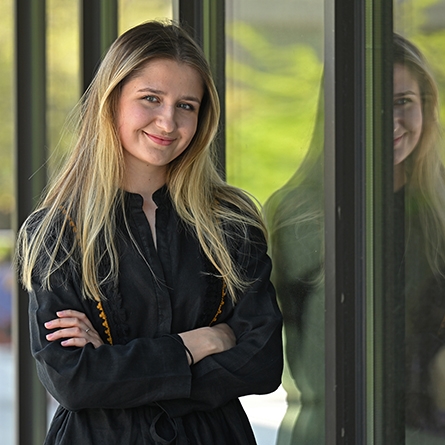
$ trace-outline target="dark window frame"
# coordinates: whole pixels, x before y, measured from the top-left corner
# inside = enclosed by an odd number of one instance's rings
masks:
[[[325,441],[327,445],[348,444],[353,445],[366,443],[366,368],[365,353],[366,349],[365,272],[366,263],[365,222],[365,147],[366,96],[365,83],[365,34],[366,30],[365,1],[349,0],[336,0],[334,5],[325,2],[325,30],[333,30],[325,34],[325,149],[325,333],[326,400],[325,410],[326,416]]]
[[[14,47],[16,88],[15,93],[15,184],[16,208],[13,220],[13,225],[16,232],[34,207],[46,183],[46,175],[45,162],[47,157],[46,150],[46,21],[46,1],[15,0],[15,38]],[[30,352],[28,317],[28,294],[16,283],[13,301],[13,342],[16,382],[15,427],[16,443],[22,445],[43,443],[46,432],[46,392],[38,380],[35,364]]]

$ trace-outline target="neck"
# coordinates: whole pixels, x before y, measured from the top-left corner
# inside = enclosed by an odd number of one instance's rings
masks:
[[[131,166],[129,162],[126,166],[126,170],[124,182],[124,189],[130,192],[140,194],[143,198],[143,210],[150,226],[154,244],[157,245],[156,236],[156,212],[157,206],[153,200],[153,193],[164,185],[166,181],[166,167],[156,167],[144,165]]]
[[[144,198],[144,201],[151,201],[153,193],[160,188],[166,183],[166,167],[161,167],[153,168],[149,166],[145,166],[141,169],[133,168],[127,164],[123,188],[127,191],[139,194]]]

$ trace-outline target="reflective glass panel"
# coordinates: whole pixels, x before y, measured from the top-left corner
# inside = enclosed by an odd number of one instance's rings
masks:
[[[282,387],[273,394],[266,396],[250,396],[242,400],[253,426],[259,445],[320,444],[324,443],[324,316],[323,253],[323,107],[321,86],[323,66],[323,1],[302,0],[280,0],[272,2],[264,0],[233,0],[226,3],[227,85],[227,178],[229,182],[248,191],[263,205],[269,233],[270,252],[273,262],[273,279],[284,318],[285,368]]]

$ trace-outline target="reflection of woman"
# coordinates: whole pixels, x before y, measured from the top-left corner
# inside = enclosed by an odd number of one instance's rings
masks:
[[[282,445],[292,444],[317,445],[323,443],[324,433],[324,295],[323,268],[323,234],[324,226],[323,203],[323,132],[324,120],[323,93],[321,90],[313,136],[308,152],[301,166],[285,186],[273,194],[265,205],[266,221],[269,229],[270,241],[270,250],[274,264],[272,277],[284,318],[285,350],[290,376],[283,376],[283,385],[287,392],[288,409],[278,435],[277,444]]]
[[[270,392],[280,384],[282,363],[281,318],[269,279],[270,261],[267,255],[262,223],[254,204],[240,191],[223,183],[211,163],[210,147],[217,125],[220,106],[207,62],[198,46],[176,25],[149,22],[127,31],[113,43],[82,103],[78,138],[74,151],[37,211],[26,221],[19,238],[18,261],[21,279],[30,294],[31,347],[42,383],[60,403],[45,444],[190,444],[243,445],[256,443],[238,396]]]
[[[445,351],[442,366],[431,367],[433,363],[440,362],[436,354],[445,338],[445,324],[438,335],[445,309],[445,288],[442,275],[445,258],[445,178],[441,155],[443,149],[438,118],[438,97],[437,88],[423,57],[413,45],[401,36],[394,35],[394,186],[396,211],[401,208],[405,222],[405,237],[401,241],[405,270],[402,291],[406,299],[406,328],[407,374],[406,378],[408,435],[420,430],[443,431],[445,420],[440,416],[434,388],[444,387],[443,405],[445,410],[445,381],[436,376],[445,374]],[[284,380],[283,384],[288,391],[289,417],[284,419],[278,439],[279,444],[317,445],[324,442],[324,316],[323,255],[323,110],[320,104],[312,142],[304,162],[289,182],[269,199],[265,206],[271,244],[271,254],[274,262],[273,279],[283,313],[287,363],[293,380]],[[292,423],[292,416],[300,402],[295,387],[301,392],[301,409],[297,421]]]
[[[396,201],[402,198],[405,211],[405,250],[404,254],[406,357],[406,402],[407,442],[418,444],[422,437],[435,436],[445,437],[445,406],[440,404],[440,381],[434,373],[441,369],[434,366],[445,339],[443,321],[445,314],[445,172],[442,159],[444,149],[438,113],[439,107],[437,86],[424,58],[418,49],[404,38],[396,35],[394,43],[394,181]]]

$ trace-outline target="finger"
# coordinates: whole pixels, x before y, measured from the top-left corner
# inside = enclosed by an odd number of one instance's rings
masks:
[[[88,332],[86,332],[86,330],[79,327],[68,327],[70,328],[59,329],[53,332],[46,335],[46,338],[51,341],[57,340],[63,338],[87,338],[88,336]]]
[[[60,342],[63,347],[75,346],[73,347],[83,347],[87,344],[90,343],[92,344],[94,348],[98,348],[100,346],[104,344],[104,343],[97,333],[90,337],[85,337],[87,336],[77,337],[67,338]]]
[[[83,347],[87,344],[91,342],[84,338],[68,338],[70,339],[63,340],[60,344],[64,347]]]
[[[82,347],[89,343],[93,344],[94,348],[98,348],[100,346],[104,344],[104,343],[97,332],[94,328],[89,328],[85,329],[77,327],[69,327],[71,328],[59,329],[49,334],[47,334],[46,339],[51,342],[58,340],[64,340],[61,342],[62,346],[73,346]]]
[[[82,312],[70,309],[60,311],[56,312],[57,317],[62,318],[77,318],[82,321],[84,322],[88,320],[87,316]]]
[[[81,321],[77,318],[60,318],[52,320],[51,320],[45,323],[44,326],[48,329],[56,329],[70,327],[83,327],[87,328],[87,325],[83,322]]]
[[[83,313],[75,310],[67,309],[68,310],[58,311],[56,314],[59,318],[50,321],[48,325],[44,325],[48,328],[60,328],[73,326],[77,326],[83,329],[87,332],[91,330],[92,331],[96,332],[93,327],[87,316]]]

